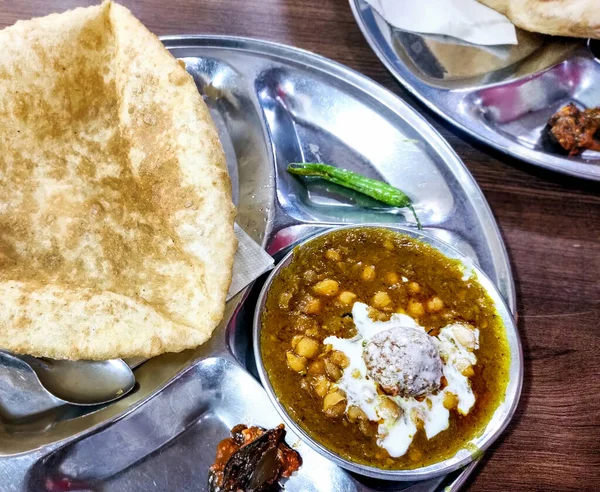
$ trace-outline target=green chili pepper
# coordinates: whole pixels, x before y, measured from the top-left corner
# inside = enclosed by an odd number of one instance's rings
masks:
[[[400,208],[408,208],[413,213],[419,229],[423,229],[412,204],[410,197],[400,190],[384,182],[366,177],[351,171],[320,163],[290,163],[287,169],[291,174],[312,177],[318,177],[333,183],[356,191],[389,205]]]

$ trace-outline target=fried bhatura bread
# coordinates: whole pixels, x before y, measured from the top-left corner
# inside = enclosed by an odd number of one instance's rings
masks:
[[[596,0],[477,0],[507,16],[516,26],[529,31],[560,36],[590,38],[600,39],[600,3]]]
[[[11,351],[60,359],[103,359],[137,356],[147,357],[197,346],[206,341],[222,318],[236,246],[233,226],[234,210],[224,154],[209,112],[188,72],[127,9],[108,1],[101,5],[16,23],[0,32],[0,295],[3,305],[0,314],[0,347]]]

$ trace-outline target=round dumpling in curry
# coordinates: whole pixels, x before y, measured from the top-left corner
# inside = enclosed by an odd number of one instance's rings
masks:
[[[356,228],[341,230],[322,236],[295,250],[291,263],[280,271],[270,288],[262,315],[261,348],[263,362],[273,389],[291,417],[313,438],[344,458],[359,463],[385,469],[405,469],[426,466],[451,457],[483,431],[506,393],[510,357],[504,328],[491,299],[474,277],[468,277],[460,263],[446,257],[433,248],[410,237],[381,228]]]

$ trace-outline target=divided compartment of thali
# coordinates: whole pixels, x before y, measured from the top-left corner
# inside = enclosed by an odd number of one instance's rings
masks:
[[[516,29],[518,44],[483,46],[463,42],[447,36],[423,34],[400,30],[391,25],[365,0],[349,0],[356,21],[372,49],[397,80],[431,109],[474,137],[503,152],[540,167],[591,180],[600,181],[600,152],[588,150],[578,155],[567,155],[547,137],[548,119],[560,109],[571,103],[580,109],[595,108],[600,104],[600,65],[598,41],[547,36]]]
[[[425,120],[398,98],[365,77],[325,58],[286,46],[242,38],[210,36],[164,37],[163,42],[175,57],[183,60],[210,108],[226,152],[238,208],[237,223],[277,259],[294,244],[319,231],[335,225],[373,223],[412,225],[402,211],[383,208],[374,202],[336,186],[313,182],[306,188],[284,171],[290,162],[324,161],[399,185],[414,198],[415,206],[427,233],[455,248],[479,266],[496,286],[514,314],[516,306],[512,274],[502,239],[483,195],[467,169],[445,141]],[[69,484],[83,488],[92,483],[124,491],[143,480],[169,490],[203,490],[218,441],[237,423],[273,427],[282,421],[256,377],[251,328],[259,284],[229,300],[224,320],[209,342],[195,350],[155,357],[136,370],[137,390],[123,399],[99,409],[74,409],[43,398],[22,369],[3,371],[0,390],[12,404],[11,409],[2,408],[0,474],[16,491]],[[323,490],[324,477],[331,491],[407,490],[432,491],[448,486],[457,490],[474,466],[423,482],[383,482],[348,473],[307,446],[290,428],[287,439],[301,454],[305,465],[286,484],[286,490]]]

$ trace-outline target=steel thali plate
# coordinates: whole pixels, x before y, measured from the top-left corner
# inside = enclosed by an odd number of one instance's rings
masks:
[[[547,37],[518,30],[519,45],[515,46],[484,47],[466,44],[443,36],[420,35],[393,28],[364,0],[349,0],[356,20],[368,43],[393,76],[428,107],[474,137],[503,152],[537,166],[586,179],[600,181],[600,152],[587,151],[577,156],[562,155],[547,139],[545,129],[549,117],[570,102],[581,108],[600,107],[600,42]]]
[[[480,189],[456,154],[428,123],[397,97],[365,77],[327,59],[293,48],[252,39],[214,36],[177,36],[161,38],[170,51],[185,63],[210,108],[225,149],[238,209],[237,223],[275,256],[309,235],[332,225],[374,222],[411,225],[411,219],[398,210],[381,209],[377,204],[341,188],[314,182],[306,187],[284,171],[289,162],[318,160],[342,166],[396,184],[415,198],[415,205],[425,229],[476,261],[494,282],[515,312],[515,293],[509,262],[498,228]],[[0,365],[0,488],[4,491],[54,490],[65,484],[76,490],[205,490],[207,473],[217,444],[237,422],[273,426],[279,423],[278,415],[254,376],[251,333],[257,283],[228,302],[224,320],[209,341],[198,349],[154,358],[135,370],[138,387],[130,396],[110,405],[89,410],[62,406],[43,394],[24,367]],[[297,444],[306,465],[286,484],[286,490],[319,491],[356,491],[389,490],[434,491],[444,487],[459,488],[475,465],[445,477],[416,483],[380,482],[351,475],[311,450],[290,432],[289,442]]]

